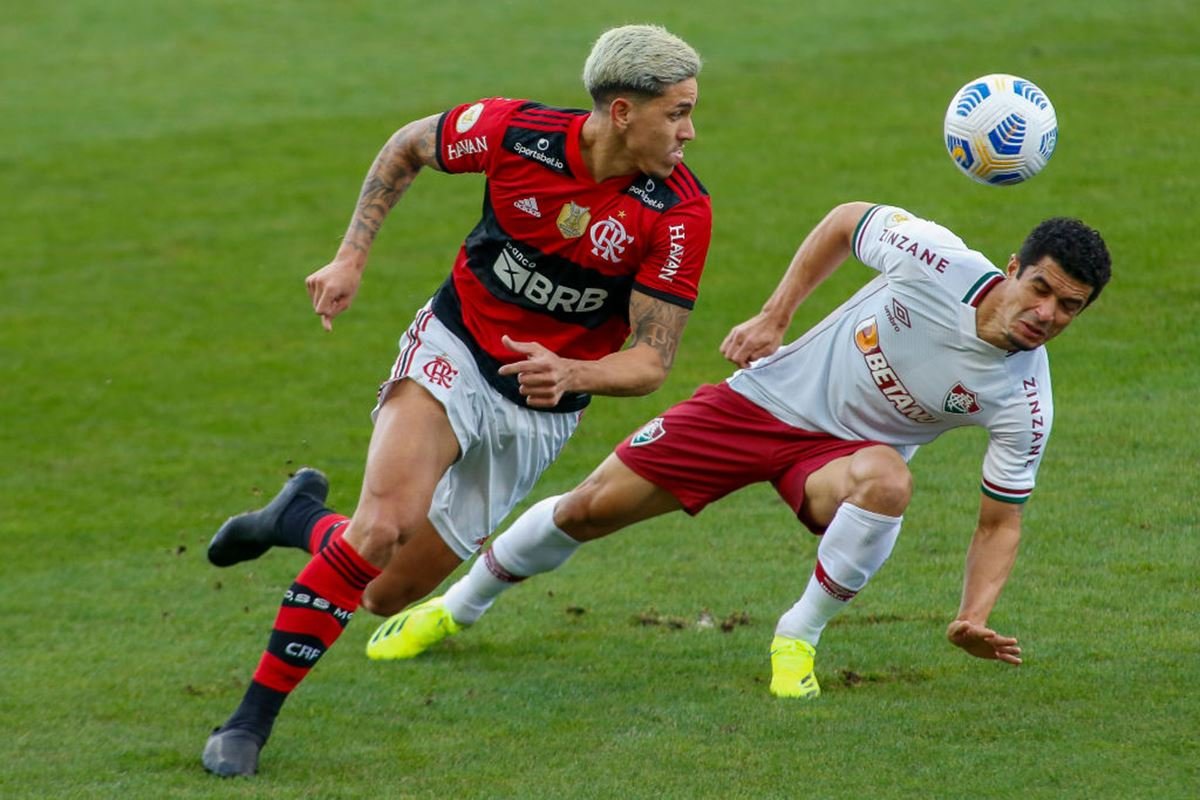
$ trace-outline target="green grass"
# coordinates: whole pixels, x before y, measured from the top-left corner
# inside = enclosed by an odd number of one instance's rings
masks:
[[[1200,793],[1200,620],[1194,412],[1200,246],[1194,234],[1200,10],[1185,0],[1011,3],[996,12],[931,2],[894,5],[791,2],[588,3],[221,2],[217,0],[13,3],[0,18],[0,488],[0,796],[18,798],[340,798],[1193,797]],[[769,697],[766,649],[775,619],[799,596],[815,547],[766,488],[751,487],[695,518],[662,518],[586,548],[566,568],[512,591],[478,627],[413,663],[376,665],[360,655],[374,622],[360,618],[287,705],[255,781],[217,782],[198,765],[205,736],[235,706],[260,654],[281,594],[303,562],[292,552],[218,572],[202,556],[209,535],[227,515],[259,504],[297,464],[314,463],[331,474],[334,506],[348,510],[357,494],[375,388],[414,309],[443,279],[456,246],[479,212],[479,179],[424,174],[382,233],[358,302],[326,336],[311,313],[301,280],[333,255],[366,168],[389,133],[407,120],[492,93],[578,106],[581,59],[603,27],[652,16],[694,43],[706,58],[691,163],[714,197],[715,235],[700,300],[671,380],[652,398],[599,400],[534,497],[570,488],[639,422],[728,371],[716,350],[727,329],[756,311],[804,233],[839,200],[891,201],[947,224],[999,262],[1043,216],[1077,214],[1103,230],[1115,257],[1115,279],[1102,297],[1052,349],[1058,415],[1015,571],[992,622],[1022,639],[1028,662],[1018,670],[967,658],[944,642],[975,514],[982,435],[957,433],[923,450],[912,463],[918,489],[892,561],[822,641],[822,700],[802,707]],[[939,142],[947,99],[965,80],[993,70],[1027,75],[1048,92],[1060,114],[1060,146],[1045,173],[1021,187],[983,188],[955,173]],[[848,265],[799,312],[796,330],[816,320],[868,276]],[[697,619],[706,609],[719,619],[743,611],[750,621],[730,631],[639,624],[638,615]]]

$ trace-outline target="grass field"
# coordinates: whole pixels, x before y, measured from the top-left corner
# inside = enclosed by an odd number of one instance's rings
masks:
[[[935,3],[693,2],[493,3],[70,0],[8,4],[0,18],[0,432],[0,798],[1056,798],[1200,796],[1200,594],[1194,415],[1200,347],[1195,204],[1200,197],[1200,9],[1190,0],[1007,3],[998,10]],[[943,438],[914,459],[917,492],[892,561],[821,642],[822,700],[804,707],[769,697],[767,648],[775,620],[803,590],[816,546],[767,489],[750,488],[695,518],[663,518],[584,549],[568,567],[513,591],[474,629],[414,663],[376,665],[361,655],[375,622],[363,613],[287,705],[254,781],[216,781],[198,763],[205,736],[237,704],[301,557],[286,551],[222,572],[204,561],[204,543],[227,515],[258,505],[299,464],[316,464],[333,479],[332,504],[349,511],[360,481],[374,391],[415,308],[436,288],[479,209],[481,180],[425,173],[382,232],[357,304],[326,335],[310,311],[302,278],[333,256],[369,162],[399,124],[484,95],[524,96],[563,106],[585,102],[578,76],[590,42],[607,25],[657,20],[691,41],[706,58],[689,162],[713,194],[716,230],[701,298],[670,382],[651,398],[596,401],[577,436],[534,495],[569,489],[627,432],[698,385],[728,374],[716,348],[728,328],[756,311],[802,236],[836,201],[891,201],[946,224],[1000,263],[1042,217],[1075,214],[1101,229],[1113,253],[1115,278],[1098,303],[1052,346],[1058,423],[1027,516],[1021,559],[991,622],[1021,638],[1027,660],[1018,670],[965,657],[942,638],[958,602],[962,561],[975,516],[983,437],[967,432]],[[1045,173],[1021,187],[985,188],[959,176],[940,146],[942,112],[966,79],[997,70],[1029,76],[1053,98],[1061,125],[1058,149]],[[814,322],[869,275],[849,264],[799,312],[796,329]],[[729,632],[693,624],[705,612],[746,617]]]

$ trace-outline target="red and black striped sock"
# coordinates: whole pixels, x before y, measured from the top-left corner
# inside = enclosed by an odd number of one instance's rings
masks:
[[[330,511],[315,520],[311,526],[304,549],[313,554],[320,552],[336,537],[340,536],[349,520],[346,516]]]
[[[304,678],[323,654],[339,637],[360,603],[365,586],[381,571],[360,556],[338,533],[312,558],[286,593],[267,646],[240,706],[222,728],[247,730],[266,741],[274,721],[288,695]]]
[[[292,500],[281,515],[278,527],[279,543],[307,551],[314,554],[324,547],[349,519],[345,515],[338,514],[310,495],[300,494]]]

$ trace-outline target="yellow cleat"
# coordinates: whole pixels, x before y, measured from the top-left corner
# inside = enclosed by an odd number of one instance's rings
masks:
[[[382,623],[369,640],[366,649],[367,656],[374,660],[408,659],[418,655],[441,640],[457,633],[464,627],[456,623],[445,607],[443,597],[439,596],[402,611]]]
[[[815,648],[805,641],[775,635],[771,645],[772,680],[769,687],[772,694],[779,697],[791,697],[809,700],[817,698],[820,694],[820,688],[814,670]]]

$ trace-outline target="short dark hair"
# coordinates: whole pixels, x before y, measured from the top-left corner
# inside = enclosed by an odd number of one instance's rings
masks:
[[[1111,277],[1111,257],[1103,239],[1097,231],[1077,219],[1062,217],[1055,217],[1043,221],[1031,232],[1022,245],[1018,254],[1019,266],[1018,275],[1028,266],[1035,264],[1045,256],[1053,258],[1071,278],[1086,284],[1092,288],[1088,304],[1096,299]]]

